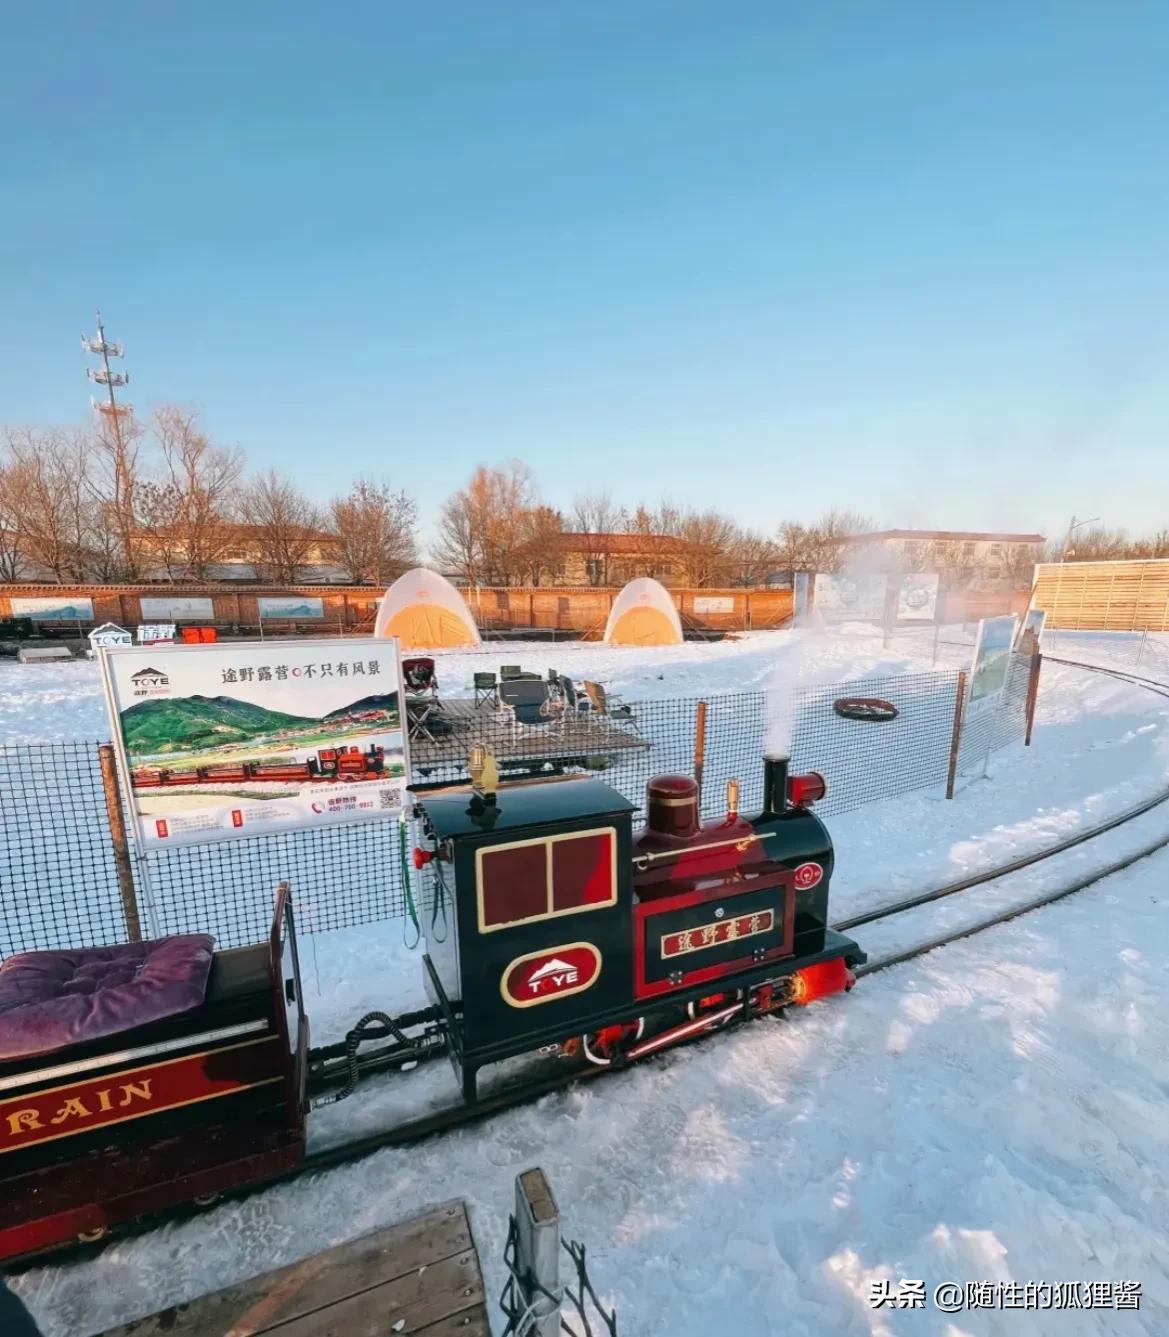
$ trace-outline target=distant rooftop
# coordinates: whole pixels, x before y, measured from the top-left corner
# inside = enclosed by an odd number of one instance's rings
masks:
[[[986,541],[1033,545],[1046,543],[1046,536],[1035,533],[1026,533],[900,529],[888,529],[850,536],[843,541],[855,544],[886,540],[929,541]]]

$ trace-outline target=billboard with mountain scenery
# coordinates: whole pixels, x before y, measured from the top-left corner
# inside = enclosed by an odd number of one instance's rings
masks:
[[[86,597],[13,597],[10,601],[12,616],[30,618],[35,621],[94,621],[93,601]]]
[[[288,619],[323,618],[324,614],[323,598],[311,596],[260,596],[257,601],[260,619]]]
[[[973,718],[998,704],[1005,688],[1010,668],[1012,647],[1015,637],[1017,619],[1013,614],[981,620],[973,656],[967,712],[967,718]]]
[[[403,804],[408,771],[396,642],[334,637],[286,645],[256,642],[102,649],[102,671],[120,765],[123,790],[142,848],[199,843],[345,821],[396,818]]]

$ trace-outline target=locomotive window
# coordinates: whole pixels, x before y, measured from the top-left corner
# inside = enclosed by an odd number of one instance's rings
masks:
[[[476,855],[479,931],[489,932],[524,923],[601,908],[614,904],[617,897],[615,833],[611,827],[499,845],[479,850]]]
[[[479,878],[481,927],[500,927],[541,917],[547,909],[547,861],[543,842],[515,845],[482,852]]]
[[[552,912],[565,911],[612,903],[614,899],[613,844],[611,831],[559,839],[552,844]]]

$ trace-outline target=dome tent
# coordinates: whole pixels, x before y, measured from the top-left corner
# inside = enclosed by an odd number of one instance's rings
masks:
[[[679,644],[683,642],[682,628],[677,610],[667,590],[655,579],[644,577],[632,580],[620,591],[611,609],[604,633],[604,643],[611,645],[638,645],[649,646]]]
[[[480,637],[471,612],[458,590],[445,578],[436,572],[420,567],[403,574],[387,591],[380,602],[375,624],[374,636],[380,638],[397,637],[403,650],[428,649],[444,649],[480,645]]]

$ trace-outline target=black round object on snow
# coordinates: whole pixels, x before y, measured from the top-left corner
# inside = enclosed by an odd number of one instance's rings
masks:
[[[842,718],[868,722],[888,722],[897,718],[899,711],[891,702],[879,698],[848,697],[837,699],[833,705],[834,712]]]

